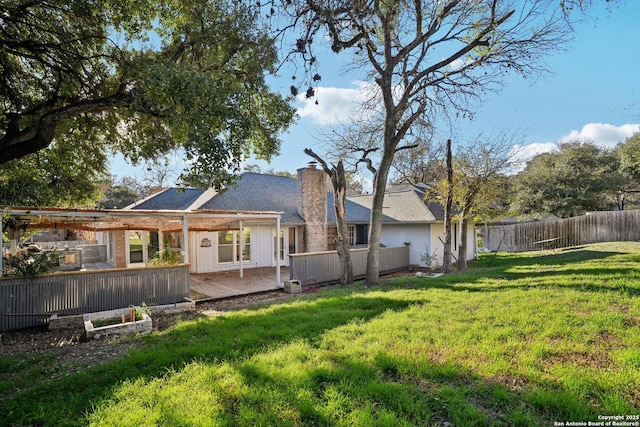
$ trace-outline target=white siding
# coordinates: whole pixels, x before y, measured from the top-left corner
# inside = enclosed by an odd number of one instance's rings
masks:
[[[431,231],[431,241],[434,242],[434,247],[436,250],[437,265],[442,266],[443,260],[443,245],[439,239],[444,240],[444,223],[439,223],[435,224],[432,224]],[[475,229],[473,224],[467,224],[467,260],[472,260],[475,256],[475,248],[476,244],[475,239]],[[453,255],[457,257],[458,245],[453,235],[451,245]],[[454,225],[456,231],[455,235],[459,238],[459,233],[457,229],[458,224]],[[452,262],[456,262],[454,258]]]
[[[273,236],[275,232],[275,227],[267,226],[253,226],[251,229],[251,240],[252,261],[256,263],[258,267],[274,266],[275,262],[273,256]]]
[[[396,247],[403,246],[407,243],[410,243],[409,248],[409,261],[410,265],[415,265],[426,266],[421,260],[422,255],[428,252],[432,253],[431,247],[432,243],[430,230],[431,224],[383,224],[381,234],[381,243],[388,247]]]
[[[239,262],[218,264],[218,250],[217,246],[218,240],[218,232],[191,232],[191,239],[192,243],[190,252],[192,265],[191,272],[202,273],[233,270],[239,269]],[[275,227],[269,226],[246,226],[250,231],[250,260],[243,262],[243,268],[266,267],[270,267],[275,266],[274,251],[274,241]],[[202,247],[202,239],[208,238],[211,243],[211,247]],[[288,264],[288,256],[285,256],[286,260]]]

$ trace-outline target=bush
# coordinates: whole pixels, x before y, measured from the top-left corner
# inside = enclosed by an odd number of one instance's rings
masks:
[[[51,273],[58,265],[57,257],[53,254],[48,252],[35,252],[27,250],[18,252],[16,256],[9,255],[3,257],[3,275],[13,277],[21,277],[36,276]]]

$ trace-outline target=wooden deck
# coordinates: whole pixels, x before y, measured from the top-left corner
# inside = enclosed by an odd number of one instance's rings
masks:
[[[281,277],[281,284],[276,284],[276,270],[272,267],[266,267],[262,268],[257,268],[245,269],[243,273],[244,278],[239,278],[239,270],[201,274],[190,274],[190,285],[191,289],[212,299],[218,299],[244,295],[280,289],[282,289],[284,281],[289,278],[289,269],[286,267],[281,267],[280,273]]]

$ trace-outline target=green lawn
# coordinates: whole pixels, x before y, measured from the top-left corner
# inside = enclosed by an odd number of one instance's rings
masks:
[[[597,421],[600,415],[640,415],[640,242],[592,245],[553,253],[549,251],[498,255],[489,267],[490,253],[474,264],[471,270],[435,279],[419,278],[385,279],[380,287],[366,290],[361,283],[350,287],[334,286],[313,295],[220,317],[183,322],[166,331],[139,338],[140,348],[121,360],[52,382],[39,372],[41,363],[0,357],[0,417],[3,425],[107,425],[111,426],[312,425],[394,426],[435,425],[552,425],[556,422]],[[20,392],[14,393],[15,384],[8,384],[4,373],[21,370]]]

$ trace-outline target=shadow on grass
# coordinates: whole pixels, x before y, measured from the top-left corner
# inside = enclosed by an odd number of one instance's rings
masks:
[[[354,295],[347,297],[340,296],[302,300],[298,303],[274,306],[265,312],[257,311],[241,312],[217,318],[201,318],[195,321],[183,323],[164,333],[145,337],[140,340],[140,348],[124,358],[54,382],[43,382],[25,391],[19,391],[11,398],[6,401],[0,419],[0,425],[74,425],[80,423],[85,413],[105,398],[109,398],[114,387],[124,381],[144,378],[149,380],[163,376],[169,371],[182,368],[186,364],[193,361],[235,362],[270,348],[301,339],[312,341],[319,338],[325,331],[355,321],[366,321],[388,310],[400,310],[408,306],[409,302],[390,299]]]
[[[473,265],[480,267],[511,267],[515,266],[537,264],[546,265],[550,264],[557,265],[564,265],[591,260],[604,259],[613,256],[620,255],[620,253],[616,252],[585,250],[584,247],[576,247],[556,252],[542,251],[539,253],[532,252],[527,254],[529,256],[523,256],[519,253],[499,253],[494,259],[492,254],[483,254],[480,260],[474,262]],[[640,260],[640,253],[638,257]],[[493,258],[493,263],[491,264]]]
[[[509,254],[505,254],[497,265],[489,266],[486,259],[474,262],[469,270],[454,272],[438,278],[418,278],[412,277],[396,280],[382,279],[381,284],[403,285],[409,287],[441,289],[468,292],[494,292],[513,289],[548,288],[564,287],[587,292],[618,292],[632,297],[640,296],[640,281],[627,280],[614,283],[616,278],[640,276],[640,268],[636,269],[629,267],[629,263],[637,261],[640,266],[640,255],[627,255],[627,260],[619,267],[599,267],[580,264],[590,261],[604,260],[610,257],[620,255],[620,253],[583,250],[572,250],[558,254],[545,254],[523,258],[513,257]],[[488,284],[488,279],[496,279],[496,283],[502,283],[506,280],[509,284]],[[517,267],[531,267],[531,269],[518,271]],[[566,268],[569,264],[576,268]],[[520,279],[531,279],[524,282]],[[577,282],[576,277],[581,277]]]
[[[125,381],[140,379],[146,381],[161,378],[193,361],[233,364],[256,392],[254,396],[266,424],[279,420],[281,406],[292,407],[304,424],[330,424],[334,423],[332,406],[344,396],[354,409],[355,425],[360,415],[364,424],[417,424],[449,421],[456,425],[478,424],[531,425],[558,419],[582,419],[595,413],[587,399],[581,399],[557,386],[554,390],[533,384],[515,387],[479,377],[460,365],[425,362],[417,368],[404,360],[382,353],[367,359],[335,356],[333,368],[313,367],[306,371],[310,385],[309,395],[300,397],[297,390],[276,375],[265,372],[251,360],[252,356],[300,340],[313,344],[322,338],[324,332],[353,322],[368,321],[389,310],[398,311],[407,308],[414,301],[354,293],[348,296],[346,288],[342,293],[298,300],[291,303],[274,305],[262,311],[247,311],[216,318],[204,318],[180,324],[166,332],[140,339],[140,349],[124,358],[54,382],[41,382],[4,401],[0,425],[78,425],[86,423],[85,415],[106,399],[110,399]],[[455,291],[485,292],[534,286],[555,286],[545,283],[535,283],[535,279],[563,275],[585,274],[585,269],[546,271],[508,272],[510,267],[534,264],[561,266],[620,255],[614,252],[576,251],[553,255],[546,254],[512,262],[457,273],[436,279],[397,279],[393,287],[439,288]],[[528,284],[490,286],[479,282],[491,277],[515,281],[526,276],[533,280]],[[589,267],[588,278],[634,271],[627,268],[601,270]],[[617,290],[587,282],[579,288],[592,292]],[[276,396],[280,403],[259,396],[261,392]],[[481,397],[489,389],[494,396],[489,401]],[[624,290],[637,296],[638,288]],[[418,375],[404,375],[417,369]],[[504,414],[504,419],[494,417],[496,413]]]

